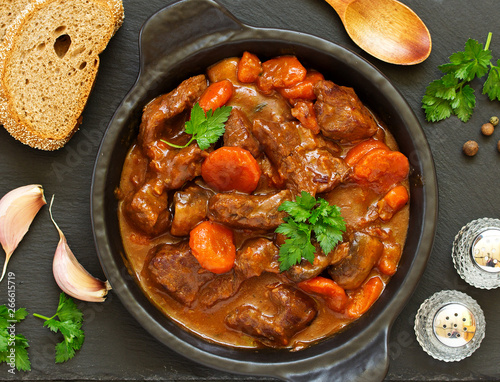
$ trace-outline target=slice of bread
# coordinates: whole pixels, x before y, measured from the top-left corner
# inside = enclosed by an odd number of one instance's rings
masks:
[[[7,29],[0,50],[0,122],[13,137],[32,147],[44,150],[55,150],[61,147],[70,139],[81,123],[81,115],[93,86],[99,65],[99,56],[123,21],[123,6],[121,0],[31,0],[19,17],[15,19]]]
[[[12,24],[13,22],[21,13],[27,6],[30,2],[30,0],[2,0],[0,3],[0,44],[1,44],[6,31],[8,26]]]

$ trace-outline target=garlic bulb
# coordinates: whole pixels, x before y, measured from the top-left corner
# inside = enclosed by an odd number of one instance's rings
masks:
[[[6,254],[6,258],[0,280],[1,282],[6,272],[8,262],[14,251],[28,230],[34,218],[42,206],[46,204],[42,186],[34,184],[20,187],[8,192],[0,201],[0,242]]]
[[[67,294],[79,300],[91,302],[103,302],[111,286],[108,281],[104,282],[94,277],[89,273],[85,269],[78,261],[71,250],[63,233],[56,223],[52,215],[52,204],[54,199],[53,195],[50,206],[49,211],[51,219],[59,234],[60,238],[53,260],[53,275],[59,287]]]

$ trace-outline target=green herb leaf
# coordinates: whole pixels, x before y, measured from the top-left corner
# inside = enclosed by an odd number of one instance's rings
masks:
[[[427,121],[432,122],[436,122],[450,117],[453,111],[449,101],[432,95],[425,95],[422,101],[423,105],[422,106],[426,114]]]
[[[433,81],[427,86],[425,94],[422,99],[422,107],[425,112],[427,121],[436,122],[448,118],[453,114],[466,123],[471,117],[476,104],[474,91],[467,83],[488,74],[487,79],[483,87],[483,94],[488,94],[490,100],[500,99],[500,77],[499,73],[500,59],[495,67],[491,64],[492,54],[488,47],[492,37],[490,33],[485,47],[475,40],[469,39],[465,45],[464,51],[454,53],[449,57],[450,62],[439,66],[440,71],[446,73],[441,79]]]
[[[57,315],[60,321],[64,321],[83,322],[83,314],[78,308],[74,301],[63,293],[61,292],[57,311]]]
[[[196,132],[206,119],[205,113],[198,103],[196,103],[193,107],[191,111],[190,118],[185,124],[185,132],[188,134],[194,135]]]
[[[259,103],[254,109],[255,113],[257,113],[263,110],[267,105],[267,103],[265,102],[261,102],[263,103]]]
[[[500,59],[496,62],[496,66],[492,66],[483,87],[483,94],[487,94],[490,100],[492,101],[496,99],[500,101]]]
[[[28,342],[24,336],[20,335],[16,335],[15,342],[15,359],[16,369],[20,371],[31,371],[31,364],[30,362],[27,348],[29,347]]]
[[[279,254],[280,268],[282,272],[287,270],[294,265],[300,263],[304,258],[312,264],[315,257],[316,249],[312,242],[313,236],[318,243],[325,254],[329,254],[342,239],[342,234],[346,229],[345,223],[340,213],[340,207],[330,205],[327,201],[321,198],[316,199],[307,192],[302,191],[301,195],[296,197],[296,201],[288,201],[284,202],[280,205],[279,210],[287,212],[289,216],[284,219],[285,222],[278,226],[275,232],[282,234],[287,237],[284,244],[280,248]]]
[[[466,42],[464,51],[455,53],[450,56],[450,63],[439,66],[439,69],[445,73],[453,73],[456,78],[461,80],[470,81],[476,77],[480,78],[488,72],[488,68],[492,57],[490,50],[484,50],[483,45],[475,40],[470,39]]]
[[[464,122],[467,122],[470,118],[474,109],[476,101],[475,98],[474,91],[469,85],[465,85],[461,90],[457,92],[455,99],[451,101],[451,106],[456,116]]]
[[[306,192],[302,192],[301,196],[297,196],[295,202],[291,201],[286,201],[281,204],[278,210],[287,212],[296,222],[305,222],[311,215],[311,211],[316,204],[316,199]]]
[[[78,308],[74,301],[63,293],[60,294],[58,307],[55,315],[51,317],[47,317],[37,314],[32,314],[35,316],[44,320],[44,326],[55,332],[60,332],[63,337],[63,341],[57,344],[55,348],[56,349],[55,362],[58,363],[65,362],[74,357],[75,351],[80,349],[83,344],[85,336],[84,332],[81,328],[83,321],[83,314]]]
[[[0,354],[4,352],[7,352],[8,348],[8,339],[7,332],[6,334],[3,330],[1,334],[0,332]]]
[[[6,305],[0,305],[0,363],[4,362],[8,363],[12,362],[9,358],[12,349],[15,354],[14,360],[15,366],[18,371],[27,371],[31,370],[31,365],[27,349],[29,346],[27,339],[21,334],[17,333],[17,328],[13,339],[10,335],[9,327],[24,320],[28,314],[25,308],[21,308],[15,311],[9,310]]]
[[[190,120],[185,123],[185,133],[192,135],[191,139],[185,145],[181,146],[170,143],[162,139],[163,142],[173,147],[180,148],[186,147],[195,140],[196,140],[201,150],[205,150],[218,140],[224,133],[225,129],[224,125],[228,118],[232,109],[230,106],[225,106],[215,109],[215,111],[210,110],[205,113],[199,104],[196,102],[191,111]]]

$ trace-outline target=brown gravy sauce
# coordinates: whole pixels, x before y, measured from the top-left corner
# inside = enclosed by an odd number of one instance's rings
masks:
[[[266,273],[259,277],[255,277],[245,280],[236,294],[227,300],[219,302],[209,309],[201,308],[195,304],[190,308],[184,306],[172,298],[164,291],[156,286],[149,278],[147,272],[142,272],[149,250],[159,244],[179,242],[179,237],[174,237],[167,233],[159,237],[152,239],[140,234],[129,224],[122,211],[122,202],[120,202],[118,214],[121,234],[126,255],[125,260],[130,272],[134,277],[146,295],[157,308],[181,326],[207,340],[234,347],[251,348],[262,346],[250,336],[228,329],[224,324],[224,319],[228,313],[243,303],[262,307],[263,297],[267,285],[271,283],[286,280],[284,276]],[[310,326],[295,336],[290,346],[292,350],[299,350],[341,330],[353,320],[341,314],[328,309],[320,296],[310,294],[318,303],[318,315]],[[405,205],[388,223],[379,224],[382,229],[390,229],[395,240],[403,248],[406,237],[409,215],[409,205]],[[133,144],[126,158],[124,168],[129,170],[122,173],[120,189],[126,195],[132,188],[131,175],[132,169],[146,165],[139,147]],[[398,149],[395,140],[386,129],[386,144],[392,149]],[[329,200],[332,193],[339,189],[348,189],[351,185],[339,185],[335,190],[321,196]],[[237,244],[243,242],[245,236],[243,232],[236,232],[235,239]],[[380,273],[375,268],[371,273],[378,275],[385,282],[389,281],[389,277]],[[338,204],[344,214],[349,207]],[[269,314],[272,315],[273,306],[269,304]],[[409,182],[405,181],[404,186],[408,187]],[[377,198],[374,193],[373,200]]]

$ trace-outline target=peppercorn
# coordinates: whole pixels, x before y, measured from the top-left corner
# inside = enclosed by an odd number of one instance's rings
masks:
[[[479,148],[478,143],[472,140],[468,140],[463,146],[463,152],[468,156],[473,156],[477,154]]]
[[[482,125],[481,130],[482,134],[488,136],[492,135],[494,131],[494,125],[491,123],[486,123]]]
[[[493,126],[497,126],[499,122],[499,118],[496,116],[492,116],[489,121]]]

